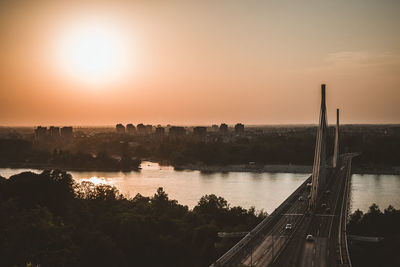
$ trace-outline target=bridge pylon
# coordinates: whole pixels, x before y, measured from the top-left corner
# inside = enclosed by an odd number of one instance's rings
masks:
[[[317,199],[319,192],[326,182],[326,162],[326,152],[327,130],[327,123],[326,100],[326,85],[322,83],[321,88],[321,104],[319,120],[319,126],[318,126],[316,142],[313,167],[312,178],[311,197],[309,201],[309,208],[313,210],[316,205]]]

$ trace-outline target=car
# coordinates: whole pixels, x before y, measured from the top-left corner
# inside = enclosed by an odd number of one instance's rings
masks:
[[[311,194],[309,194],[308,197],[308,199],[311,199]]]
[[[300,201],[304,201],[304,199],[301,195],[298,199]]]
[[[321,208],[326,208],[327,205],[324,203],[322,205],[321,203]]]
[[[330,194],[331,193],[330,190],[326,190],[325,193],[326,194]]]
[[[331,208],[329,207],[326,208],[326,213],[330,213],[331,212]]]
[[[309,242],[313,242],[314,240],[313,236],[310,234],[306,236],[306,241]]]
[[[292,230],[292,224],[286,224],[285,230]]]

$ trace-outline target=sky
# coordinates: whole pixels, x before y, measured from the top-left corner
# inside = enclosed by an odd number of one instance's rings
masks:
[[[320,102],[320,85],[326,82],[328,122],[335,123],[335,108],[341,108],[341,123],[400,123],[400,1],[357,0],[347,1],[255,1],[151,1],[87,1],[22,1],[1,0],[0,8],[0,126],[40,125],[112,125],[118,123],[174,124],[181,125],[207,125],[224,122],[230,124],[241,122],[247,124],[309,124],[318,122]]]

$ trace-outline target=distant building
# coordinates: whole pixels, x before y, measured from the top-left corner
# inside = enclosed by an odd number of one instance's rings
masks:
[[[157,128],[156,126],[155,133],[157,136],[164,136],[165,134],[165,129],[163,127],[159,126]]]
[[[212,131],[214,132],[218,132],[219,130],[219,126],[215,124],[214,123],[211,127]]]
[[[116,133],[121,134],[125,134],[125,126],[119,123],[119,124],[116,125]]]
[[[197,137],[204,138],[206,137],[207,133],[207,129],[206,127],[198,126],[193,128],[193,135]]]
[[[51,126],[50,127],[48,133],[49,133],[49,137],[53,140],[55,140],[59,139],[60,135],[60,129],[59,127]]]
[[[153,126],[151,125],[146,125],[145,127],[145,131],[147,135],[151,134],[153,131]]]
[[[137,133],[140,135],[145,135],[146,133],[146,128],[144,124],[141,123],[137,125]]]
[[[61,138],[64,140],[68,141],[72,140],[73,136],[73,129],[70,125],[69,127],[62,127],[60,132],[61,134]]]
[[[46,140],[47,138],[47,127],[38,126],[34,131],[35,133],[35,141],[37,142],[41,142]]]
[[[132,135],[134,135],[136,131],[136,127],[132,124],[127,124],[126,126],[126,130],[127,134]]]
[[[186,129],[184,127],[176,126],[171,126],[171,128],[169,130],[169,136],[174,136],[176,137],[181,136],[185,136],[186,134]]]
[[[241,134],[245,133],[244,132],[244,125],[241,123],[237,123],[235,126],[235,133],[240,135]]]
[[[219,128],[219,132],[222,134],[224,134],[228,133],[228,125],[224,123],[222,123]]]

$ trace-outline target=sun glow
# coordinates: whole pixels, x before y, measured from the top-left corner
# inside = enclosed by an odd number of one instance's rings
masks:
[[[80,81],[91,83],[102,83],[114,81],[124,75],[128,70],[128,65],[132,46],[128,50],[129,43],[121,32],[111,24],[89,22],[81,22],[68,28],[67,32],[63,32],[61,37],[57,46],[58,62],[64,72],[68,74],[70,78],[78,79]]]

